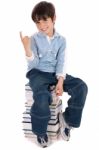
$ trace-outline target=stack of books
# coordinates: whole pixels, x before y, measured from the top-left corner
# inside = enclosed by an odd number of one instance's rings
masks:
[[[63,112],[62,111],[62,100],[57,96],[56,96],[54,87],[51,87],[51,92],[53,100],[51,105],[50,106],[51,115],[51,119],[50,119],[48,124],[47,131],[48,137],[49,135],[52,140],[57,140],[60,134],[60,130],[59,117],[59,113]],[[32,91],[28,83],[27,85],[26,83],[25,88],[26,100],[25,107],[25,111],[23,113],[23,129],[25,136],[25,137],[35,139],[36,137],[36,136],[32,131],[31,118],[30,114],[30,110],[34,100],[33,99],[32,95],[33,95]]]

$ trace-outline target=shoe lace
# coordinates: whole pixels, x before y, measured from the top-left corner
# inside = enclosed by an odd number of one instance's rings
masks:
[[[41,137],[40,136],[41,144],[43,145],[47,144],[46,143],[45,139]]]
[[[65,133],[68,137],[70,133],[70,129],[69,128],[65,128]]]

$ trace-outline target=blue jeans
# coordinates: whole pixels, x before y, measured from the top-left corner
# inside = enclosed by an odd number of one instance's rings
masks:
[[[55,73],[53,73],[43,72],[36,69],[32,69],[32,70],[28,72],[26,76],[29,80],[29,84],[33,92],[33,96],[34,102],[31,108],[31,113],[32,131],[37,135],[42,135],[46,133],[47,129],[48,122],[50,119],[51,115],[49,107],[52,101],[52,99],[50,91],[50,86],[52,85],[56,85],[58,81],[56,78]],[[85,82],[80,79],[67,74],[63,86],[64,92],[66,92],[71,96],[69,100],[68,101],[68,105],[64,112],[63,113],[65,119],[68,124],[73,127],[79,127],[81,122],[82,113],[84,106],[88,89],[86,84],[85,83]]]

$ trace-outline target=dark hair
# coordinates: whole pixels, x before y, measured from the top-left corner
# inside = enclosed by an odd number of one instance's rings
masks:
[[[35,6],[32,11],[32,12],[31,16],[33,21],[36,22],[40,21],[41,19],[46,20],[49,16],[53,21],[53,19],[55,15],[55,8],[53,4],[49,2],[43,1],[42,1],[37,4]]]

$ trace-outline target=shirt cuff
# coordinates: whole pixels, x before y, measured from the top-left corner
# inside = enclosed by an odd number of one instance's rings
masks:
[[[34,55],[32,51],[32,56],[28,57],[29,56],[26,56],[26,60],[29,61],[33,61],[34,59]]]
[[[56,74],[56,78],[59,79],[59,77],[63,77],[64,80],[66,76],[66,75],[61,73],[57,73],[59,74]]]

